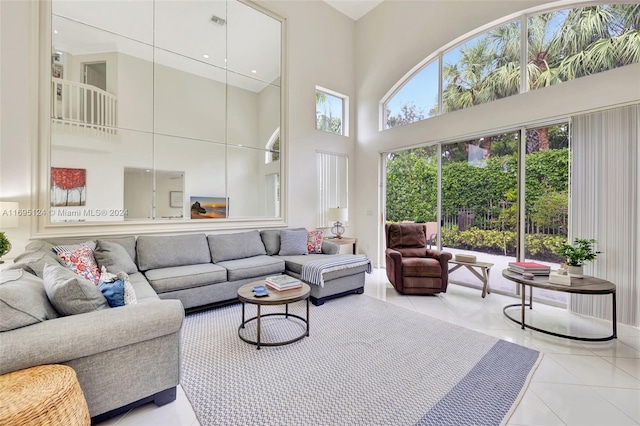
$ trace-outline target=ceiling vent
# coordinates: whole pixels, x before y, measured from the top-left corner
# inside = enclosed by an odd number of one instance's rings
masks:
[[[212,22],[221,26],[224,26],[226,22],[225,19],[223,19],[217,16],[213,15],[210,20]]]

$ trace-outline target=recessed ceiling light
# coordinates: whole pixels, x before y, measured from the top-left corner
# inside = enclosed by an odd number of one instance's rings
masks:
[[[251,72],[255,74],[256,72],[257,74],[257,70],[253,69],[255,70],[251,70]]]
[[[58,34],[58,31],[56,30],[54,30],[54,34]]]
[[[209,57],[209,55],[205,54],[202,56],[206,59],[210,58]]]
[[[146,169],[146,170],[144,171],[148,173],[152,171],[150,169]]]
[[[225,63],[227,62],[227,58],[224,59]]]

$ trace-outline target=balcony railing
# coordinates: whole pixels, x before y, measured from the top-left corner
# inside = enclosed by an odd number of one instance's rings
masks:
[[[94,86],[58,78],[52,78],[52,117],[54,122],[71,127],[93,129],[108,134],[115,135],[117,121],[116,96]]]

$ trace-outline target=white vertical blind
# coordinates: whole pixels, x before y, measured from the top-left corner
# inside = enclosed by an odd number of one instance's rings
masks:
[[[602,251],[595,262],[585,265],[585,273],[611,281],[617,288],[617,316],[618,322],[638,327],[640,323],[640,239],[638,233],[639,208],[638,188],[640,153],[638,149],[638,137],[640,133],[640,105],[633,105],[574,117],[572,121],[573,151],[571,186],[570,238],[594,238],[598,241],[597,249]],[[571,311],[600,318],[611,319],[612,313],[610,296],[593,296],[571,295],[569,307]]]
[[[348,208],[348,156],[344,154],[317,151],[317,181],[318,193],[317,228],[323,228],[330,227],[334,224],[327,218],[328,209],[334,207]]]

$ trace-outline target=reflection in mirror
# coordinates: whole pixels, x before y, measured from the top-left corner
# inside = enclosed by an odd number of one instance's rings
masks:
[[[136,168],[124,168],[124,208],[128,214],[127,219],[133,220],[150,219],[182,219],[184,214],[183,194],[184,186],[184,172],[179,171],[156,170]],[[155,204],[151,195],[155,193]],[[155,191],[153,191],[154,184],[155,177]]]
[[[172,53],[156,48],[155,53],[154,80],[154,95],[155,132],[169,135],[224,143],[225,137],[226,102],[226,72],[222,69]]]
[[[183,186],[183,201],[184,206],[183,213],[185,218],[189,217],[187,206],[192,197],[225,197],[225,145],[217,143],[160,135],[156,135],[155,139],[154,150],[156,161],[156,168],[162,170],[172,169],[177,170],[185,170]]]
[[[112,128],[121,128],[145,131],[152,131],[153,115],[153,49],[147,45],[61,17],[53,16],[52,23],[52,118],[68,127],[88,128],[112,134],[116,131]]]
[[[229,218],[264,217],[275,217],[279,214],[280,198],[280,160],[268,162],[264,161],[268,152],[263,149],[259,149],[228,145],[227,154],[227,167],[228,194],[230,207],[229,212]]]
[[[51,61],[51,107],[50,167],[56,169],[84,169],[86,177],[83,205],[55,205],[62,212],[51,221],[190,220],[189,204],[192,198],[208,197],[230,201],[225,217],[246,219],[280,217],[281,22],[237,0],[158,0],[84,1],[52,0]],[[123,210],[119,216],[64,215],[62,211],[76,212],[83,209]],[[62,202],[68,192],[51,181],[51,202]]]
[[[124,168],[124,208],[128,211],[127,219],[132,220],[136,220],[153,219],[154,215],[153,210],[153,172],[151,169],[129,168]]]
[[[125,169],[130,168],[153,169],[153,135],[148,133],[119,129],[116,133],[105,136],[101,130],[67,126],[52,120],[51,130],[50,162],[52,171],[56,169],[79,169],[84,171],[85,178],[83,194],[84,200],[82,205],[75,205],[59,200],[60,195],[56,188],[73,188],[82,186],[67,182],[64,171],[57,181],[51,174],[51,222],[109,221],[117,221],[149,218],[150,212],[149,207],[141,212],[123,212],[125,202],[123,193]],[[151,199],[153,186],[149,184],[137,194],[138,197]]]

